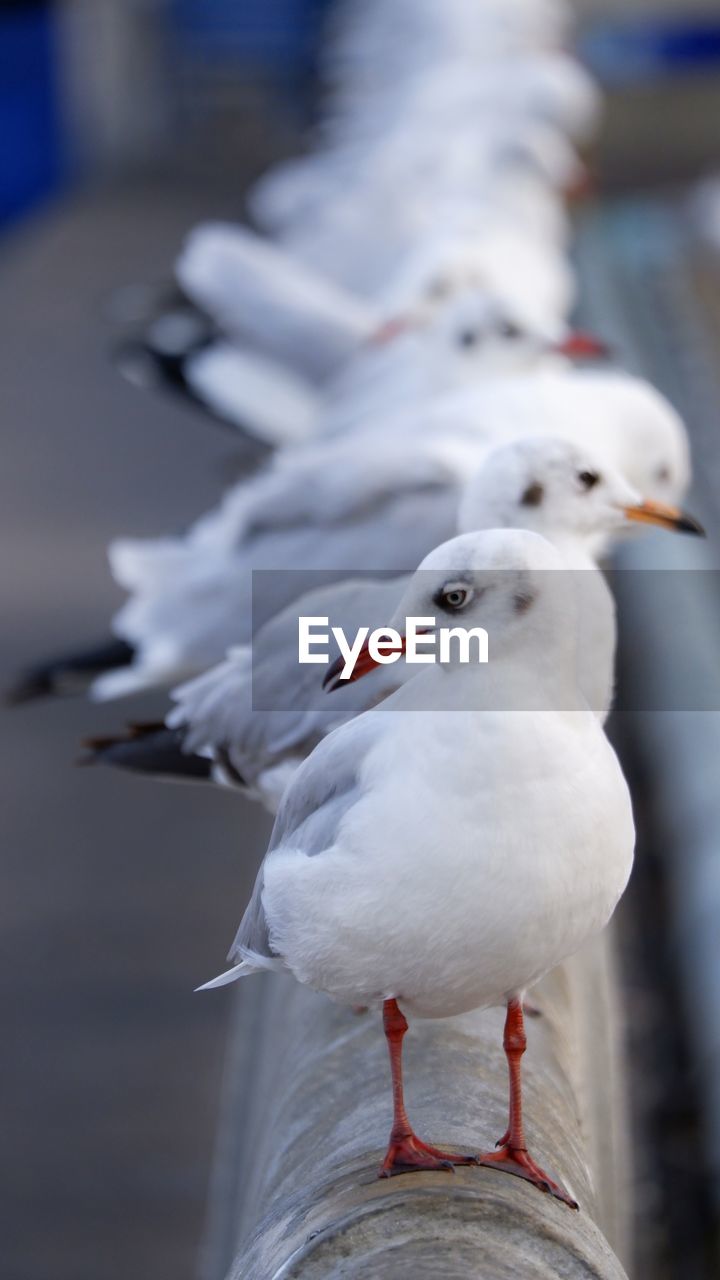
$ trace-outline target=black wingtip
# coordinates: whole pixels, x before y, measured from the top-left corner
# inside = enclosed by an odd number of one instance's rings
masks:
[[[20,676],[15,683],[8,687],[2,694],[2,704],[8,708],[14,708],[52,696],[54,692],[52,681],[47,677],[39,673],[28,672]]]
[[[85,753],[78,758],[77,763],[80,767],[102,764],[132,772],[168,779],[183,779],[210,780],[212,776],[212,760],[184,750],[184,732],[182,728],[169,729],[162,723],[136,723],[129,725],[125,734],[90,737],[81,744]]]
[[[91,648],[40,663],[26,669],[4,692],[3,701],[6,706],[14,707],[51,697],[67,696],[83,692],[95,677],[107,671],[131,665],[136,650],[124,640],[112,638]]]
[[[271,444],[257,436],[251,425],[242,423],[236,417],[227,415],[196,391],[188,377],[188,365],[193,353],[176,356],[168,356],[139,339],[116,348],[113,355],[115,365],[126,380],[142,391],[156,391],[171,395],[192,411],[199,413],[214,426],[232,435],[236,445],[242,444],[241,471],[246,474],[249,466],[256,466],[274,451]]]
[[[162,386],[181,394],[197,404],[202,404],[187,381],[186,370],[188,361],[216,341],[217,329],[209,317],[185,299],[179,298],[174,302],[160,309],[151,317],[143,332],[118,344],[113,353],[114,363],[124,377],[134,385],[142,387]]]

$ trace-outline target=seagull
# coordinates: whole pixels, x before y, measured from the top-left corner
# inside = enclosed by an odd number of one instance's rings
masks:
[[[91,650],[85,685],[99,701],[146,689],[172,686],[222,661],[229,648],[251,639],[251,618],[257,627],[311,587],[343,578],[348,570],[399,570],[415,564],[433,547],[457,532],[457,507],[461,488],[495,445],[530,435],[555,435],[588,445],[597,456],[647,498],[675,505],[684,497],[691,471],[685,425],[666,400],[643,380],[616,372],[595,374],[579,369],[486,380],[483,386],[449,394],[415,410],[372,418],[367,427],[355,423],[351,432],[310,442],[276,455],[266,469],[230,488],[217,508],[203,516],[181,537],[115,540],[109,551],[112,574],[130,596],[113,621],[114,637],[123,643],[122,660],[98,674],[96,646]],[[63,686],[63,674],[56,659],[23,673],[18,685],[42,692]],[[63,660],[72,663],[73,684],[77,688],[84,665],[81,651]],[[298,572],[265,574],[253,598],[252,571],[293,568]]]
[[[564,325],[529,323],[521,309],[500,303],[486,289],[474,286],[463,290],[459,285],[443,305],[420,303],[386,322],[321,388],[313,389],[279,363],[219,340],[188,358],[183,374],[193,394],[208,406],[213,414],[274,448],[353,428],[354,424],[372,415],[387,414],[481,382],[488,377],[557,365],[562,368],[574,359],[593,360],[607,355],[604,345],[589,335],[566,330]],[[444,288],[444,277],[437,277],[436,288]]]
[[[213,318],[218,334],[198,344],[193,340],[181,362],[181,377],[188,394],[206,405],[214,416],[275,445],[305,438],[320,429],[342,391],[360,375],[367,380],[392,363],[397,340],[412,336],[399,356],[407,362],[407,346],[423,360],[436,331],[443,337],[443,317],[458,294],[481,311],[523,333],[556,339],[562,335],[574,293],[573,277],[563,257],[535,247],[526,237],[494,224],[484,226],[481,235],[457,231],[439,234],[436,221],[431,232],[420,237],[409,252],[397,258],[378,296],[367,300],[339,287],[247,229],[223,224],[203,224],[190,234],[175,268],[184,293]],[[155,322],[144,343],[151,357],[156,350]],[[491,354],[475,366],[479,372],[493,367]],[[174,355],[173,386],[178,388],[178,355]],[[418,353],[420,331],[429,333]],[[388,380],[379,378],[378,394]]]
[[[314,266],[336,282],[366,295],[377,291],[399,255],[406,252],[424,231],[457,225],[461,213],[468,231],[474,228],[478,239],[492,222],[508,231],[522,231],[525,239],[548,253],[565,251],[569,234],[567,205],[588,175],[571,142],[559,130],[532,117],[525,122],[514,117],[512,104],[498,98],[485,116],[475,110],[476,83],[467,84],[466,101],[453,104],[460,113],[443,127],[442,112],[430,103],[427,119],[413,107],[391,130],[386,128],[369,149],[351,145],[333,154],[322,153],[296,160],[265,176],[250,197],[250,205],[259,223],[270,193],[276,206],[280,193],[293,218],[281,231],[279,243],[307,266]],[[377,216],[382,216],[383,237],[376,235]]]
[[[336,184],[351,181],[359,171],[359,194],[368,186],[368,173],[361,160],[369,153],[371,163],[379,145],[407,121],[408,153],[430,136],[440,159],[446,141],[459,131],[484,141],[511,121],[519,137],[527,126],[540,121],[584,142],[594,130],[599,112],[599,94],[588,73],[539,28],[522,35],[505,13],[494,15],[466,4],[453,15],[443,10],[431,15],[421,10],[403,19],[397,11],[382,14],[383,37],[369,36],[374,16],[364,11],[360,21],[347,23],[353,39],[338,58],[338,41],[331,41],[327,54],[329,89],[314,154],[276,166],[255,187],[249,198],[254,219],[277,235],[309,213],[308,200],[316,209],[336,195]],[[375,57],[358,59],[359,46],[367,45],[368,36],[376,45]]]
[[[323,379],[371,336],[384,320],[382,309],[334,283],[250,229],[228,223],[202,223],[188,235],[175,265],[176,278],[184,294],[211,316],[225,338],[250,341],[254,347],[295,367],[310,379]]]
[[[413,122],[418,137],[456,130],[476,131],[500,124],[495,112],[502,104],[501,122],[506,129],[510,123],[516,130],[538,121],[579,142],[585,142],[595,131],[600,113],[600,95],[596,84],[584,67],[562,50],[534,50],[488,58],[483,65],[463,55],[435,62],[420,75],[388,80],[377,88],[370,110],[356,110],[357,98],[345,85],[323,113],[319,130],[320,149],[309,158],[330,161],[350,146],[375,146],[401,123]]]
[[[482,240],[503,232],[544,254],[564,292],[557,286],[556,297],[567,296],[570,271],[564,260],[568,229],[564,192],[557,192],[532,153],[528,157],[524,148],[503,146],[488,172],[479,166],[469,182],[466,170],[477,150],[470,141],[457,137],[439,156],[432,153],[418,158],[418,172],[409,175],[405,184],[397,187],[397,150],[384,157],[383,173],[361,188],[347,185],[335,201],[326,203],[299,220],[280,242],[286,251],[343,287],[367,298],[377,295],[394,270],[397,262],[408,254],[414,245],[439,228],[446,234]],[[581,171],[576,163],[566,166],[564,185],[572,188],[580,183]],[[377,237],[377,225],[383,226],[383,237]],[[517,274],[517,287],[522,287],[522,273]]]
[[[258,629],[250,645],[233,648],[221,663],[171,692],[175,704],[163,724],[133,725],[129,734],[89,740],[90,759],[159,777],[204,779],[239,788],[275,812],[290,779],[311,749],[331,730],[383,700],[417,670],[409,666],[380,666],[363,682],[341,682],[336,698],[328,699],[321,693],[316,666],[298,663],[298,617],[325,617],[350,637],[364,624],[379,628],[394,611],[411,575],[381,579],[362,575],[309,592]],[[544,536],[561,554],[578,590],[580,634],[578,680],[586,700],[603,722],[609,712],[614,684],[615,606],[604,576],[596,571],[579,577],[579,571],[594,570],[616,540],[644,523],[698,535],[703,529],[693,518],[669,506],[646,501],[618,474],[603,468],[588,449],[553,438],[529,438],[495,449],[465,488],[459,503],[458,528],[461,533],[492,527],[526,528]]]
[[[522,303],[538,316],[565,319],[573,296],[572,274],[565,259],[568,228],[563,192],[577,183],[579,162],[570,138],[586,138],[597,115],[597,90],[583,68],[547,38],[547,22],[554,30],[557,17],[499,12],[474,13],[464,0],[455,11],[436,15],[423,8],[402,26],[402,72],[380,75],[369,94],[364,83],[369,63],[357,81],[350,69],[337,80],[337,52],[328,54],[332,85],[315,153],[270,171],[250,198],[257,216],[276,223],[281,238],[273,243],[245,228],[216,223],[202,225],[191,234],[177,264],[177,277],[186,294],[208,313],[220,332],[199,342],[197,318],[181,327],[157,316],[145,341],[123,353],[121,365],[135,381],[147,382],[155,359],[172,381],[223,421],[236,422],[272,442],[300,438],[310,420],[310,400],[301,379],[322,380],[358,349],[392,298],[395,270],[441,230],[446,242],[472,239],[475,254],[484,256],[485,288],[499,291],[499,302]],[[355,40],[377,39],[377,13],[359,23],[345,17],[334,30],[353,29]],[[185,360],[177,345],[186,330],[190,343]],[[372,68],[373,80],[388,59],[388,49]],[[285,433],[278,420],[287,413]]]
[[[378,450],[390,436],[398,449],[405,436],[408,449],[420,450],[426,440],[441,452],[448,465],[464,457],[464,444],[474,451],[483,438],[489,446],[528,435],[555,435],[586,443],[646,496],[673,503],[681,501],[690,483],[691,467],[687,431],[679,414],[662,394],[646,380],[619,369],[568,365],[545,356],[519,376],[508,373],[489,374],[476,384],[440,395],[423,405],[384,416],[368,416],[353,424],[351,447],[357,452]]]
[[[504,53],[534,49],[561,49],[571,37],[572,9],[564,0],[486,0],[480,5],[461,0],[448,0],[440,7],[431,0],[395,0],[391,7],[383,0],[367,0],[361,8],[351,0],[338,0],[331,12],[331,18],[321,54],[321,73],[329,95],[348,93],[366,101],[392,81],[406,80],[441,62],[452,61],[460,54],[473,60],[479,70],[487,60]]]
[[[322,407],[315,420],[313,434],[320,438],[351,431],[401,414],[403,419],[453,393],[491,387],[497,380],[548,371],[572,372],[582,360],[583,366],[608,357],[606,346],[592,335],[554,325],[532,325],[508,305],[502,307],[481,291],[473,288],[455,293],[445,306],[426,317],[419,308],[393,321],[392,340],[386,348],[382,338],[346,366],[327,385]]]
[[[379,32],[399,21],[399,13],[376,12],[336,18],[328,50],[329,95],[315,153],[267,173],[251,198],[261,222],[264,209],[283,237],[274,243],[244,228],[214,222],[195,229],[180,255],[176,272],[183,291],[211,316],[219,332],[214,337],[196,314],[156,316],[145,340],[123,349],[120,365],[135,382],[149,383],[155,363],[176,389],[205,404],[214,418],[239,425],[272,444],[301,439],[312,427],[312,384],[339,368],[391,314],[396,270],[423,252],[426,240],[472,241],[474,255],[483,259],[484,288],[504,303],[530,309],[533,319],[565,320],[573,295],[572,274],[565,259],[568,225],[562,192],[577,181],[578,159],[570,139],[586,138],[597,116],[597,90],[585,71],[547,35],[557,27],[558,13],[523,3],[515,12],[461,3],[438,15],[423,5],[398,27],[404,37],[370,64],[357,50],[375,45]],[[403,64],[388,75],[388,60]]]
[[[528,334],[559,339],[575,292],[573,276],[563,254],[548,251],[497,220],[477,226],[477,209],[473,205],[470,233],[463,222],[439,234],[437,217],[406,254],[396,257],[377,297],[363,298],[337,285],[246,228],[225,224],[202,224],[189,235],[175,268],[186,300],[154,315],[138,339],[123,343],[116,354],[117,364],[129,381],[144,387],[158,384],[205,407],[213,420],[235,427],[271,446],[295,443],[319,431],[345,388],[360,374],[366,381],[378,371],[380,389],[387,384],[385,369],[393,363],[393,348],[411,335],[410,349],[417,348],[421,329],[433,330],[436,316],[460,294],[477,298],[476,305],[496,320]],[[493,368],[491,351],[476,369]],[[407,362],[408,342],[399,357]]]
[[[337,93],[351,87],[355,93],[381,91],[389,79],[400,80],[463,53],[481,63],[501,51],[532,49],[558,49],[566,45],[571,35],[572,9],[564,0],[486,0],[480,5],[461,0],[448,0],[440,7],[432,0],[395,0],[391,7],[383,0],[367,0],[361,8],[351,0],[339,0],[333,8],[328,33],[321,52],[321,72],[330,92]],[[397,39],[397,31],[403,32],[403,39]]]
[[[574,1199],[528,1153],[523,1124],[520,1061],[525,1048],[521,994],[606,925],[627,883],[633,860],[634,830],[629,792],[614,752],[576,685],[576,631],[572,588],[559,555],[544,539],[526,530],[495,530],[458,537],[430,553],[412,580],[394,620],[438,614],[450,625],[485,628],[490,636],[490,663],[459,663],[455,654],[426,668],[378,707],[336,729],[308,757],[285,794],[256,886],[231,950],[232,968],[201,990],[269,969],[280,969],[345,1005],[381,1008],[393,1077],[393,1122],[380,1176],[478,1163],[521,1177],[574,1208]],[[423,1141],[416,1134],[404,1107],[401,1054],[408,1016],[440,1018],[503,1003],[507,1008],[504,1042],[510,1077],[509,1119],[498,1148],[483,1154],[451,1153]]]
[[[426,308],[446,300],[453,290],[476,282],[498,301],[519,310],[521,320],[548,323],[547,317],[564,317],[574,297],[572,273],[564,261],[496,222],[480,224],[481,235],[451,224],[446,231],[436,217],[431,228],[396,259],[375,295],[368,298],[339,285],[249,229],[237,225],[217,223],[200,224],[188,236],[176,264],[176,275],[183,293],[210,316],[226,339],[244,342],[268,356],[280,359],[310,380],[322,382],[399,313],[421,304]]]

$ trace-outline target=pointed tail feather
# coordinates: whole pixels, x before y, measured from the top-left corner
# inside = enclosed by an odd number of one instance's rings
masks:
[[[227,985],[240,978],[251,975],[258,972],[258,968],[244,960],[237,965],[198,987],[194,990],[197,992],[218,988]]]

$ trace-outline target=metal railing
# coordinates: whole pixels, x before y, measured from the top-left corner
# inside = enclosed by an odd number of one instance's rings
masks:
[[[212,1208],[204,1268],[206,1280],[288,1280],[292,1278],[443,1276],[551,1280],[560,1275],[615,1280],[626,1275],[617,1254],[626,1255],[629,1196],[621,1062],[611,940],[606,935],[546,979],[532,995],[540,1016],[527,1019],[528,1049],[524,1061],[528,1139],[544,1166],[561,1178],[581,1205],[577,1214],[517,1178],[483,1168],[458,1169],[453,1173],[415,1173],[379,1181],[377,1175],[390,1126],[390,1081],[382,1026],[376,1013],[356,1015],[276,974],[241,983],[229,1053]],[[502,1009],[445,1020],[412,1022],[405,1044],[408,1111],[428,1141],[486,1151],[505,1125],[507,1082],[502,1040]]]

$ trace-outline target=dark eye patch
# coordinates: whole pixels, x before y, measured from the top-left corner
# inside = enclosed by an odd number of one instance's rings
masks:
[[[599,483],[600,479],[600,475],[596,472],[584,470],[578,473],[578,479],[585,489],[589,491]]]
[[[520,590],[515,595],[513,599],[513,607],[516,614],[521,615],[527,612],[532,606],[535,600],[535,594],[529,590]]]
[[[427,287],[427,293],[429,297],[440,299],[447,295],[450,288],[450,284],[448,280],[444,278],[437,278]]]
[[[542,503],[544,496],[544,489],[543,485],[536,481],[532,481],[526,488],[521,497],[520,502],[522,506],[537,507]]]
[[[478,342],[480,336],[477,330],[471,329],[462,330],[458,335],[458,341],[459,345],[468,348],[475,346]]]

